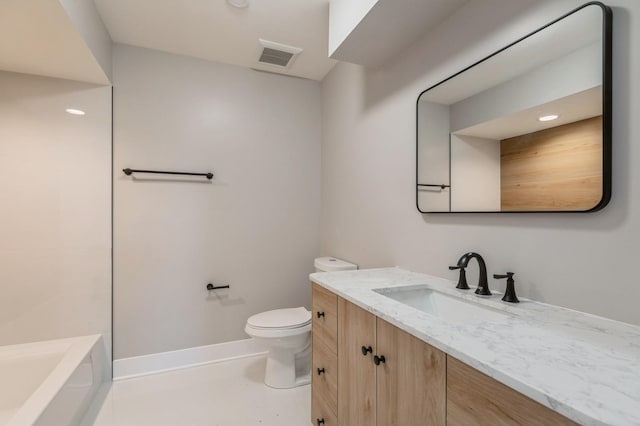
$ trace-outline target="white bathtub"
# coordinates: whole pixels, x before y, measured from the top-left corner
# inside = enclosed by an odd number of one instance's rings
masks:
[[[62,426],[79,424],[100,386],[108,380],[107,374],[105,349],[100,335],[87,336],[7,346],[0,346],[0,425],[13,426]]]

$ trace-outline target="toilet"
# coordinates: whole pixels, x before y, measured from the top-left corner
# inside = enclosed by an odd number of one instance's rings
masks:
[[[305,307],[296,307],[267,311],[253,315],[246,321],[245,332],[268,350],[264,382],[268,387],[284,389],[310,384],[311,354],[311,314]],[[314,264],[316,272],[329,272],[351,270],[357,269],[357,265],[332,257],[316,258]]]

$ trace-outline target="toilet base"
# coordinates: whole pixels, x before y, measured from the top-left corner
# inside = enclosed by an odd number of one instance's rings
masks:
[[[278,389],[284,389],[296,387],[309,384],[311,382],[310,371],[310,353],[311,347],[309,344],[303,351],[296,354],[291,350],[270,347],[267,357],[264,384],[270,387]]]

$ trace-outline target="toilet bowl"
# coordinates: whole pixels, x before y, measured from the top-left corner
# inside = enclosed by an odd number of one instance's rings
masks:
[[[311,313],[304,307],[273,310],[251,316],[247,321],[245,332],[268,350],[266,368],[264,381],[266,385],[275,388],[290,388],[310,383]]]
[[[311,313],[304,307],[280,309],[263,312],[252,316],[246,321],[245,332],[268,350],[264,382],[268,386],[275,388],[290,388],[310,383],[311,357]],[[327,272],[353,270],[357,269],[356,265],[331,257],[316,258],[314,264],[316,271]]]

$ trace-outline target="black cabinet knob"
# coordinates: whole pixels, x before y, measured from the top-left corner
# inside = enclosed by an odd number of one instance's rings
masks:
[[[316,420],[317,424],[317,426],[321,426],[320,425],[325,423],[325,421],[323,417],[322,419],[318,419]]]
[[[372,347],[370,346],[362,346],[361,349],[363,355],[366,356],[367,354],[372,352]]]
[[[320,375],[324,373],[325,373],[325,369],[323,368],[317,368],[317,374]]]
[[[379,355],[381,356],[375,355],[373,359],[375,365],[379,365],[380,363],[384,363],[386,362],[385,357],[384,355]]]
[[[325,313],[323,312],[318,311],[317,314],[317,318],[320,318],[325,316]]]

